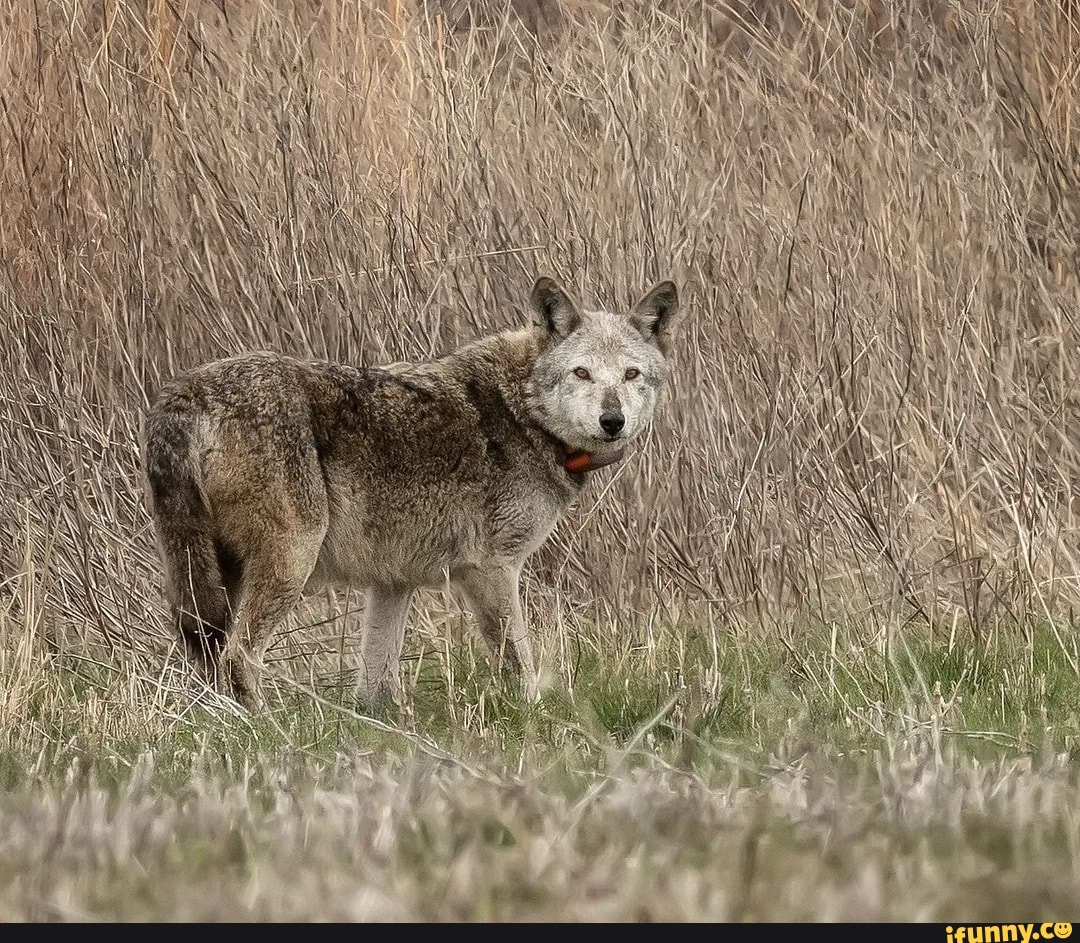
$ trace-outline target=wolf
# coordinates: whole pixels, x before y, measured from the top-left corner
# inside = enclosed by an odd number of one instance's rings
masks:
[[[668,396],[672,346],[681,318],[676,284],[659,282],[627,313],[583,310],[553,278],[540,277],[531,291],[528,322],[518,329],[489,335],[431,362],[374,367],[307,361],[271,352],[252,352],[209,363],[167,381],[143,420],[142,460],[155,536],[164,567],[166,596],[183,646],[207,679],[250,709],[260,705],[260,662],[274,634],[305,592],[331,585],[365,589],[356,697],[364,705],[400,700],[399,660],[411,600],[417,589],[451,580],[470,604],[498,671],[521,677],[530,696],[537,696],[537,672],[518,591],[522,565],[552,531],[596,470],[617,462],[663,406]]]

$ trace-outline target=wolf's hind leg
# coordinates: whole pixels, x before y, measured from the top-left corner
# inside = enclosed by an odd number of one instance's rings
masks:
[[[489,569],[470,567],[458,574],[458,580],[474,611],[481,633],[488,645],[497,671],[521,677],[530,699],[535,699],[538,693],[538,684],[531,644],[522,611],[519,586],[520,568],[511,566],[495,566]]]
[[[255,554],[244,561],[244,572],[233,630],[226,641],[221,660],[221,671],[230,693],[247,708],[255,708],[260,704],[259,683],[261,661],[275,631],[296,605],[316,563],[320,539],[299,537],[287,545],[262,546]]]
[[[360,704],[371,706],[388,698],[400,703],[401,693],[399,661],[404,639],[405,628],[413,594],[412,590],[401,590],[385,588],[372,588],[367,595],[361,630],[361,657],[355,697]]]

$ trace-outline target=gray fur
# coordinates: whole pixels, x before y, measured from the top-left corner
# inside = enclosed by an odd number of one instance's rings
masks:
[[[662,403],[670,368],[666,357],[679,309],[675,285],[665,281],[628,315],[581,310],[552,279],[539,279],[532,293],[533,327],[489,336],[431,363],[375,368],[308,362],[272,353],[252,353],[204,365],[167,383],[149,412],[144,429],[144,469],[170,604],[186,647],[207,674],[249,706],[258,701],[258,667],[267,644],[304,591],[326,585],[367,587],[358,693],[364,702],[399,694],[398,662],[411,598],[416,588],[452,579],[469,600],[497,665],[524,678],[535,692],[536,673],[517,588],[523,562],[540,546],[585,484],[586,475],[563,467],[568,449],[610,454],[641,433]],[[603,431],[598,418],[617,409],[625,423],[616,438]]]

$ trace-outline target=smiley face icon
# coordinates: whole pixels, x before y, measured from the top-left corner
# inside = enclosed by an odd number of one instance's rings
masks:
[[[1054,924],[1054,934],[1057,939],[1062,940],[1069,938],[1072,934],[1073,929],[1071,923],[1062,922]]]

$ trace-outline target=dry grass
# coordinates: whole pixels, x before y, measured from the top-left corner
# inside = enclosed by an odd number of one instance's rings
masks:
[[[570,4],[537,34],[492,11],[452,37],[406,2],[252,3],[226,17],[214,2],[57,2],[0,11],[0,725],[9,790],[0,797],[0,916],[530,916],[831,917],[917,917],[1058,905],[1077,889],[1075,746],[1080,475],[1077,228],[1078,27],[1068,2],[810,2]],[[624,305],[652,278],[678,276],[693,311],[672,409],[636,458],[598,486],[534,563],[528,603],[547,647],[548,705],[533,716],[509,693],[489,694],[458,614],[433,595],[420,614],[404,731],[383,733],[294,688],[325,692],[350,659],[357,599],[319,600],[274,651],[282,705],[264,729],[207,702],[171,660],[137,465],[138,415],[163,377],[202,360],[260,346],[361,363],[424,357],[522,318],[523,293],[538,270],[557,272],[592,301]],[[958,737],[997,744],[991,767],[967,750],[943,750],[935,679],[981,709],[951,718]],[[929,646],[916,682],[888,682],[906,644]],[[825,751],[815,763],[773,751],[798,734]],[[148,743],[169,754],[170,786],[146,773]],[[506,843],[468,810],[490,808],[514,838]],[[581,717],[599,696],[599,734]]]

